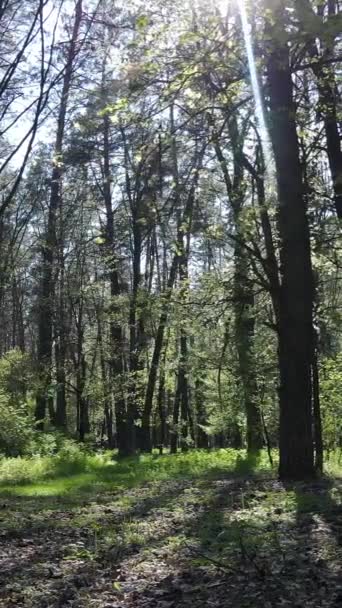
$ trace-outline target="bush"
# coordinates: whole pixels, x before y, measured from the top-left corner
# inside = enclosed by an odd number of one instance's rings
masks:
[[[12,405],[9,396],[5,394],[0,390],[0,453],[9,456],[18,456],[27,453],[27,446],[33,441],[34,435],[34,431],[32,418],[27,412],[26,404],[20,403],[16,406]]]
[[[33,373],[31,362],[27,354],[23,353],[20,350],[14,349],[7,352],[0,360],[0,391],[7,396],[12,405],[16,405],[18,402],[26,401],[26,395],[27,387],[32,384]]]
[[[342,447],[342,402],[341,398],[342,392],[342,353],[333,358],[326,358],[322,361],[320,371],[321,410],[322,414],[323,432],[324,446],[326,450],[333,451]]]
[[[72,474],[85,471],[87,468],[87,464],[88,456],[87,451],[83,445],[78,444],[73,440],[65,439],[63,446],[59,450],[55,457],[54,462],[57,472],[62,472],[65,474]]]

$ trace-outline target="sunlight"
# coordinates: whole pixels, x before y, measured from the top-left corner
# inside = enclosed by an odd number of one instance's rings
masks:
[[[253,94],[255,102],[255,111],[257,124],[264,158],[266,174],[268,178],[266,186],[270,187],[272,186],[273,178],[273,169],[274,165],[273,156],[270,139],[265,119],[263,104],[259,83],[253,48],[252,39],[250,31],[245,3],[245,0],[237,0],[237,2],[240,14],[243,34],[247,56]]]
[[[266,178],[266,189],[271,190],[274,183],[274,162],[272,148],[265,117],[262,98],[254,55],[252,38],[246,10],[245,0],[236,0],[241,20],[242,29],[247,57],[251,83],[255,104],[255,114],[257,126],[264,158]],[[228,2],[227,0],[218,0],[217,4],[222,15],[226,14]]]

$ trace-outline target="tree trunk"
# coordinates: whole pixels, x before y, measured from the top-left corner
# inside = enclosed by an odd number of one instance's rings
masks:
[[[106,369],[105,355],[104,351],[103,338],[102,325],[100,315],[101,314],[99,310],[96,310],[97,321],[98,327],[98,341],[100,353],[100,362],[101,376],[102,384],[104,392],[104,416],[105,428],[107,436],[109,448],[114,448],[113,417],[112,405],[109,393],[109,384]]]
[[[159,422],[160,427],[159,438],[159,442],[160,446],[165,447],[166,445],[166,430],[167,423],[166,408],[166,404],[165,373],[167,347],[165,344],[162,362],[159,369],[159,376],[158,397],[157,404],[158,402]]]
[[[64,254],[63,221],[62,208],[60,208],[59,252],[59,277],[58,312],[56,322],[56,347],[55,351],[57,392],[56,399],[56,408],[55,421],[56,427],[62,430],[66,430],[67,426],[66,401],[66,373],[65,369],[66,355],[66,333],[65,320],[64,275],[65,271],[64,266]]]
[[[197,424],[196,433],[196,447],[201,448],[208,448],[208,436],[203,427],[207,423],[206,417],[206,413],[204,403],[204,396],[203,392],[204,384],[204,379],[200,376],[196,377],[195,385],[194,394],[196,413],[196,420]]]
[[[90,432],[89,411],[89,407],[88,400],[85,395],[84,392],[86,377],[86,362],[84,354],[81,351],[80,356],[78,369],[77,376],[77,398],[78,402],[77,409],[79,412],[79,440],[83,443],[85,440],[85,436]]]
[[[339,132],[338,117],[338,102],[339,93],[335,77],[335,66],[329,62],[333,54],[333,43],[327,44],[320,38],[320,50],[318,49],[315,37],[307,45],[309,55],[311,59],[311,66],[316,79],[319,98],[319,112],[323,119],[326,139],[328,160],[331,174],[334,193],[335,210],[338,218],[342,220],[342,159],[341,140]],[[309,0],[300,0],[296,2],[298,16],[304,30],[306,26],[306,19],[311,16],[315,19],[319,19],[314,10]],[[329,16],[335,15],[336,9],[336,4],[334,0],[328,1],[328,12]],[[323,13],[324,5],[319,5],[319,12]]]
[[[104,176],[103,189],[103,194],[106,211],[106,254],[109,271],[111,303],[110,338],[110,361],[112,376],[112,381],[115,381],[116,388],[115,397],[115,410],[117,441],[119,457],[123,457],[131,455],[135,450],[135,444],[133,435],[134,429],[134,420],[131,412],[127,411],[126,403],[123,391],[123,376],[124,370],[123,357],[124,335],[119,321],[115,319],[116,307],[116,301],[122,292],[119,277],[117,256],[115,251],[114,218],[112,202],[111,182],[109,132],[109,120],[108,115],[105,115],[103,121],[103,172]]]
[[[164,294],[162,311],[160,315],[151,363],[146,390],[140,437],[140,449],[147,452],[151,451],[150,420],[157,377],[161,353],[162,352],[165,328],[167,323],[171,296],[176,276],[178,264],[178,255],[175,253],[171,266],[166,293]]]
[[[238,357],[238,374],[242,390],[247,430],[247,448],[250,453],[262,449],[263,442],[262,423],[258,403],[257,386],[253,348],[254,338],[254,299],[249,279],[248,261],[243,226],[241,222],[241,215],[245,195],[243,182],[244,176],[245,157],[241,147],[242,143],[239,135],[237,121],[233,116],[229,122],[229,131],[233,152],[233,178],[230,177],[226,160],[221,147],[212,119],[209,123],[214,127],[213,139],[216,155],[222,170],[227,194],[232,207],[236,235],[234,250],[235,269],[234,274],[234,299],[235,333]]]
[[[77,0],[72,35],[68,51],[62,90],[61,101],[59,108],[57,123],[57,131],[54,151],[48,218],[47,231],[42,251],[42,272],[39,297],[38,324],[38,360],[40,381],[36,401],[35,417],[38,422],[37,428],[43,431],[47,405],[49,401],[48,391],[52,376],[52,348],[54,305],[54,266],[57,240],[56,231],[57,212],[61,204],[61,190],[63,155],[63,146],[66,117],[74,64],[77,53],[77,43],[82,16],[82,0]],[[51,412],[51,396],[50,398],[50,414]]]
[[[267,68],[271,115],[271,134],[276,166],[279,208],[279,221],[281,272],[282,277],[280,299],[279,339],[280,399],[280,455],[279,474],[281,479],[301,479],[314,476],[314,468],[311,399],[311,366],[313,325],[312,321],[313,301],[313,283],[310,248],[310,238],[303,187],[296,127],[288,43],[283,41],[282,30],[283,17],[282,11],[274,12],[275,26],[272,30]]]
[[[178,445],[178,429],[180,408],[181,398],[181,390],[179,380],[179,375],[177,378],[177,383],[174,401],[172,419],[172,427],[170,433],[170,450],[171,454],[176,454]]]
[[[314,339],[312,365],[312,390],[314,425],[315,458],[315,468],[318,474],[323,474],[323,448],[322,427],[320,401],[319,379],[317,334],[315,330]]]
[[[191,418],[189,396],[189,386],[188,377],[189,373],[188,350],[188,337],[184,322],[181,321],[180,330],[180,354],[178,378],[181,403],[181,416],[182,422],[181,437],[182,435],[181,446],[183,451],[188,449],[187,439],[188,437],[188,424]],[[187,312],[188,288],[188,262],[190,250],[190,235],[192,220],[192,208],[189,215],[185,219],[187,234],[180,237],[178,244],[181,253],[179,262],[180,296],[181,304],[183,307],[182,318],[186,319]]]
[[[253,350],[255,325],[254,306],[254,299],[252,287],[249,283],[246,253],[238,241],[235,247],[234,305],[235,311],[235,334],[238,357],[238,368],[246,415],[247,445],[247,449],[249,453],[258,452],[263,446],[263,441],[262,424],[258,402],[258,395],[254,354]]]

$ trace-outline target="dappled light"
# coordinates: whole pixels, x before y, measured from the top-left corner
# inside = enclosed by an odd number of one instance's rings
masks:
[[[224,604],[224,596],[229,591],[239,606],[247,606],[253,591],[255,606],[260,608],[269,602],[281,602],[290,606],[300,598],[314,603],[317,594],[329,606],[337,599],[335,588],[340,577],[342,487],[340,482],[331,480],[306,484],[284,485],[276,481],[267,463],[267,455],[263,453],[252,459],[244,453],[235,455],[230,451],[220,450],[211,454],[196,452],[175,458],[172,454],[161,457],[153,475],[147,475],[153,459],[134,465],[139,469],[132,484],[132,462],[113,466],[111,478],[107,474],[108,464],[97,468],[99,485],[87,482],[84,475],[64,476],[40,483],[39,479],[31,480],[30,485],[17,487],[18,492],[9,493],[7,487],[1,489],[2,513],[1,580],[3,584],[2,597],[14,602],[42,606],[47,593],[53,606],[72,600],[77,606],[104,605],[110,601],[116,606],[123,602],[140,607],[166,601],[186,606],[194,601],[201,605],[213,600],[213,589],[218,607]]]
[[[342,282],[341,31],[341,3],[337,0],[6,0],[0,3],[0,608],[338,608],[342,606]]]

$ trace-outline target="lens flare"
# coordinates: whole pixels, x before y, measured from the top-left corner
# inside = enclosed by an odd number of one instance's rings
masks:
[[[265,118],[264,108],[255,59],[254,55],[252,38],[246,10],[245,0],[237,0],[241,21],[242,29],[247,57],[251,83],[255,104],[255,112],[258,130],[265,164],[265,182],[266,190],[270,195],[274,190],[274,184],[275,178],[273,153],[269,134]]]

